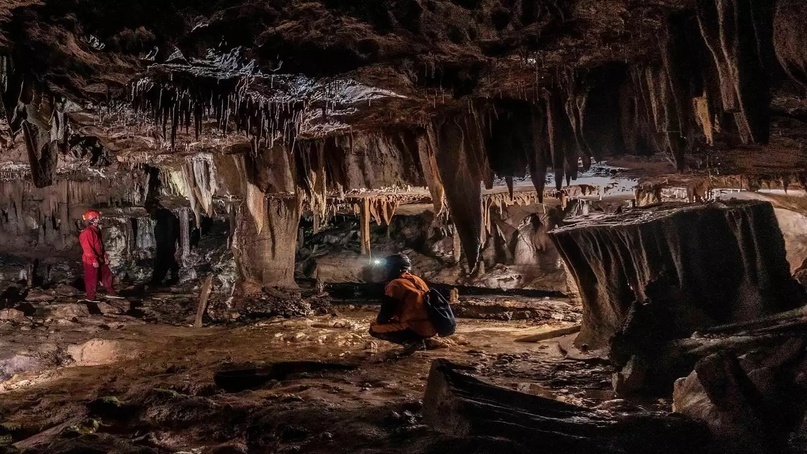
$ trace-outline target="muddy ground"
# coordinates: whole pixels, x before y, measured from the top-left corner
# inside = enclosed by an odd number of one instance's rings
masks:
[[[488,453],[484,439],[454,439],[435,432],[422,422],[421,409],[430,363],[442,357],[474,368],[478,377],[507,388],[598,409],[606,414],[670,410],[668,399],[616,400],[610,386],[612,370],[605,361],[571,346],[575,333],[536,342],[523,342],[527,338],[580,322],[579,309],[563,300],[495,295],[461,297],[455,308],[467,318],[460,318],[457,335],[440,341],[436,348],[400,358],[400,347],[370,338],[366,329],[377,308],[359,301],[336,301],[327,315],[243,321],[234,324],[190,327],[195,304],[192,294],[177,289],[152,293],[142,297],[88,304],[52,291],[27,295],[35,301],[17,304],[18,311],[0,309],[0,453],[397,453]],[[803,436],[794,439],[795,452],[804,452]]]
[[[171,298],[164,293],[139,304],[136,312],[127,301],[111,300],[96,306],[78,302],[75,296],[17,306],[30,314],[5,310],[0,313],[0,452],[84,453],[129,452],[259,453],[282,452],[450,452],[455,444],[421,424],[420,409],[430,362],[439,357],[474,366],[481,377],[510,388],[590,406],[603,404],[612,411],[621,401],[611,401],[610,369],[600,360],[568,358],[572,335],[541,342],[515,342],[520,337],[541,332],[548,326],[568,326],[580,318],[576,308],[563,301],[489,297],[494,308],[479,316],[487,319],[461,319],[457,334],[442,341],[438,348],[398,358],[399,347],[369,338],[367,328],[376,311],[375,306],[336,302],[328,315],[291,319],[271,319],[200,328],[151,322],[157,313],[176,314],[175,301],[184,301],[185,313],[193,313],[195,303],[188,296]],[[267,366],[285,361],[316,361],[277,371],[250,384],[249,370],[268,371]],[[337,370],[323,370],[319,362],[344,366]],[[485,305],[479,296],[461,304]],[[505,320],[489,319],[497,310]]]

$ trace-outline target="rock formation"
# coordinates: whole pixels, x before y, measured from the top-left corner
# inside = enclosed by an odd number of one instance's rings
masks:
[[[325,217],[333,198],[351,190],[426,187],[437,212],[446,207],[459,235],[468,272],[478,266],[487,228],[480,184],[490,188],[498,176],[512,192],[514,179],[530,176],[541,203],[548,172],[558,192],[594,161],[612,155],[666,153],[677,169],[697,167],[706,149],[753,145],[762,156],[768,141],[778,150],[797,150],[799,139],[771,118],[792,95],[776,72],[777,56],[791,82],[804,83],[798,19],[804,9],[789,3],[710,0],[699,2],[672,0],[641,6],[623,0],[555,2],[540,0],[515,2],[387,1],[368,9],[325,1],[255,4],[243,1],[220,6],[181,4],[154,12],[142,2],[101,8],[89,1],[70,6],[54,0],[13,0],[0,7],[0,83],[4,120],[0,126],[4,158],[27,166],[26,176],[38,188],[55,185],[87,169],[147,164],[160,170],[197,217],[228,211],[215,199],[244,200],[259,233],[264,227],[261,197],[300,198],[300,212]],[[216,166],[229,156],[243,163],[219,178]],[[217,187],[221,178],[231,179],[230,192]]]
[[[674,394],[674,408],[676,412],[705,422],[726,452],[780,452],[786,449],[788,436],[802,424],[807,404],[805,397],[805,339],[794,338],[771,349],[757,350],[737,358],[735,354],[723,351],[706,357],[699,361],[692,373],[676,382]]]
[[[643,339],[650,335],[657,341],[689,336],[692,332],[716,324],[748,320],[774,312],[804,305],[803,295],[791,277],[785,255],[784,242],[770,204],[762,202],[731,202],[701,206],[648,208],[573,224],[553,231],[550,235],[575,279],[584,305],[583,326],[576,342],[596,348],[608,346],[614,336],[640,335]]]

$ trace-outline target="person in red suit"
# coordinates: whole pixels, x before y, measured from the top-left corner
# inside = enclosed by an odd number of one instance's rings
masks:
[[[84,270],[85,291],[88,299],[95,300],[97,284],[100,280],[109,296],[116,296],[117,294],[113,287],[113,276],[108,264],[109,260],[108,255],[105,251],[102,239],[100,224],[100,212],[93,210],[89,210],[81,218],[87,223],[87,227],[80,233],[79,239],[83,252],[82,259]]]

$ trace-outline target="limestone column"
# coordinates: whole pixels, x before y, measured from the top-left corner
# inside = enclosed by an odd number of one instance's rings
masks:
[[[183,267],[188,257],[190,252],[190,220],[189,209],[185,208],[181,208],[179,213],[180,223],[180,232],[181,254],[181,259]]]
[[[267,199],[266,217],[262,223],[263,227],[258,231],[259,220],[256,220],[246,207],[239,208],[236,215],[236,227],[233,240],[233,250],[244,291],[248,292],[258,290],[262,287],[295,287],[294,274],[296,249],[300,215],[299,204],[295,196],[291,195],[287,197],[275,197]]]

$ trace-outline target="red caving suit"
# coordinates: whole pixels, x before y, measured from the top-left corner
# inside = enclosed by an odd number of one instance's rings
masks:
[[[97,285],[100,279],[109,295],[116,295],[113,285],[113,275],[106,261],[106,255],[103,244],[100,229],[94,225],[90,225],[81,232],[79,236],[79,240],[83,251],[82,259],[84,270],[84,275],[86,294],[88,299],[95,300]]]

